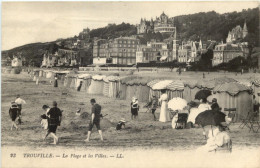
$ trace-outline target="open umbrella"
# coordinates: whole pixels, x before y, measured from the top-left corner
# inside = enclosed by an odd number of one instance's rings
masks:
[[[209,110],[207,110],[203,112],[198,115],[195,120],[195,124],[201,125],[203,127],[208,125],[212,125],[216,126],[220,125],[221,122],[225,122],[225,116],[227,116],[223,113],[219,111]]]
[[[195,119],[195,124],[201,125],[204,131],[205,134],[204,126],[210,125],[212,130],[212,126],[217,126],[221,125],[222,122],[225,122],[225,116],[227,116],[223,113],[219,111],[209,110],[207,110],[199,114],[198,115]],[[212,131],[212,136],[213,134],[213,129]],[[206,136],[205,137],[206,139]]]
[[[168,88],[166,87],[174,81],[171,80],[165,80],[161,81],[153,85],[152,88],[154,90],[162,90]]]
[[[195,95],[195,99],[202,100],[200,99],[205,99],[209,96],[211,95],[211,91],[209,90],[202,90],[198,91]]]
[[[187,101],[181,98],[177,97],[176,97],[172,99],[168,102],[168,108],[169,108],[174,111],[177,110],[181,110],[185,107],[187,106]]]

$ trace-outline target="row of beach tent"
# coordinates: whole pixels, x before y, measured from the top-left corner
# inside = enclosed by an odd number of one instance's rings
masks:
[[[213,98],[217,98],[219,104],[222,109],[227,108],[236,108],[237,110],[236,120],[246,117],[247,113],[252,110],[253,94],[255,94],[258,99],[260,98],[256,93],[260,92],[260,80],[252,80],[250,83],[250,87],[231,78],[223,77],[207,80],[201,80],[197,81],[193,80],[188,80],[156,79],[131,75],[125,75],[121,76],[117,73],[112,73],[104,75],[100,74],[82,73],[72,73],[69,71],[36,70],[33,71],[33,72],[34,76],[43,77],[51,79],[57,76],[60,81],[59,85],[62,84],[67,88],[76,89],[81,92],[86,92],[86,94],[99,95],[103,95],[111,98],[122,99],[131,101],[132,97],[137,97],[140,102],[148,102],[154,94],[159,98],[163,89],[167,92],[169,100],[175,97],[179,97],[184,99],[188,102],[194,100],[197,92],[201,90],[209,90],[212,94],[207,99],[211,102]]]

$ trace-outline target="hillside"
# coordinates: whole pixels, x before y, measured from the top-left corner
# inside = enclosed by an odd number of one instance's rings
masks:
[[[215,11],[207,12],[203,12],[194,14],[177,16],[175,18],[175,23],[177,30],[179,39],[188,40],[186,39],[198,40],[200,36],[202,40],[210,40],[208,39],[219,41],[223,40],[225,42],[227,36],[229,31],[236,26],[239,25],[243,28],[244,22],[246,21],[248,29],[249,34],[251,34],[250,37],[255,38],[251,40],[258,43],[254,45],[259,45],[259,8],[252,9],[248,9],[241,12],[236,12],[221,14],[216,13]]]
[[[2,53],[3,59],[4,57],[4,56],[12,58],[17,52],[22,53],[23,58],[25,58],[25,64],[30,65],[40,66],[43,56],[44,52],[47,51],[53,53],[57,51],[59,47],[55,42],[49,42],[45,43],[34,43],[28,44],[21,46],[17,47],[7,51],[3,51]]]

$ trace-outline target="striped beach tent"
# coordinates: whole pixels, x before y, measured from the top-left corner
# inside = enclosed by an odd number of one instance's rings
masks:
[[[183,82],[180,80],[174,80],[173,82],[168,85],[166,89],[167,89],[167,93],[170,100],[171,99],[175,97],[178,97],[183,98],[184,86]]]
[[[106,76],[102,75],[94,75],[93,77],[92,75],[91,83],[88,89],[88,93],[91,94],[103,94],[103,86],[104,88],[103,78]]]
[[[242,118],[245,118],[248,112],[252,111],[253,106],[252,103],[253,102],[252,95],[252,89],[249,87],[244,85],[237,82],[233,82],[229,83],[226,83],[217,85],[213,90],[214,94],[208,97],[208,101],[212,101],[213,98],[216,98],[220,107],[223,109],[226,108],[236,108],[237,115],[236,116],[235,120],[238,121]]]

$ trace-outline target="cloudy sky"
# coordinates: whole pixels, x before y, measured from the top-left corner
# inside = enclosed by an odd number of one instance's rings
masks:
[[[76,35],[84,28],[88,27],[91,29],[105,26],[109,23],[120,23],[125,22],[133,24],[137,24],[140,20],[141,17],[149,19],[160,15],[164,11],[167,15],[171,17],[179,15],[210,11],[214,10],[219,13],[223,13],[235,11],[241,11],[242,9],[253,8],[257,7],[260,4],[256,1],[250,2],[2,2],[2,50],[10,49],[24,44],[36,42],[45,42],[55,40],[58,38],[64,38]]]

